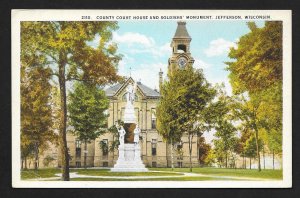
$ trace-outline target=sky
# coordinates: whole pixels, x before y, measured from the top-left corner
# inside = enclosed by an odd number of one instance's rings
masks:
[[[162,20],[158,21],[118,21],[119,29],[113,32],[113,36],[112,41],[118,43],[118,52],[124,56],[119,64],[118,73],[124,76],[130,76],[135,80],[139,80],[144,84],[153,89],[158,89],[159,80],[158,73],[161,69],[164,73],[164,77],[167,75],[168,59],[171,55],[171,49],[170,44],[177,28],[177,21],[169,20]],[[212,84],[219,83],[224,83],[226,88],[227,94],[231,95],[231,88],[228,77],[229,72],[225,70],[226,66],[224,62],[229,61],[228,54],[230,47],[237,47],[237,43],[240,37],[250,31],[245,21],[229,21],[186,21],[187,30],[192,39],[190,46],[190,51],[192,56],[195,60],[194,67],[203,69],[204,74],[207,80]],[[204,135],[209,143],[213,137],[213,133]],[[260,27],[264,26],[264,21],[257,21],[256,24]]]
[[[164,20],[166,21],[119,21],[119,29],[113,33],[113,42],[118,43],[118,53],[123,54],[123,58],[119,65],[118,71],[120,75],[130,76],[153,89],[158,87],[158,73],[160,69],[164,72],[164,76],[167,76],[168,59],[171,55],[171,49],[170,44],[177,28],[177,21]],[[230,47],[236,47],[239,38],[250,31],[247,26],[245,21],[187,21],[186,27],[192,39],[190,49],[192,56],[195,59],[194,68],[202,68],[206,79],[212,84],[224,82],[228,94],[231,94],[231,87],[228,78],[228,71],[225,71],[226,66],[224,62],[229,61],[228,54]],[[258,22],[257,26],[263,26],[264,22]]]

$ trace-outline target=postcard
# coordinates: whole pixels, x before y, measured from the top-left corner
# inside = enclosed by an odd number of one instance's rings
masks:
[[[291,52],[291,11],[287,10],[12,10],[12,187],[17,188],[292,188],[292,126],[291,79],[292,73]]]

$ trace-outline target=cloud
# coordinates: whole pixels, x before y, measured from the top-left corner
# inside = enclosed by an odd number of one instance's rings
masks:
[[[146,47],[150,47],[156,44],[153,38],[152,37],[148,37],[142,34],[130,32],[126,32],[125,34],[121,35],[120,36],[117,32],[113,32],[113,41],[119,43],[124,43],[128,45],[129,46],[135,45],[136,44],[141,45]]]
[[[134,68],[132,68],[131,75],[132,78],[137,81],[140,81],[147,86],[153,89],[155,89],[153,88],[159,89],[159,74],[160,69],[162,69],[164,78],[166,77],[167,71],[167,65],[162,63],[155,63],[151,64],[141,64],[137,66]],[[130,76],[130,72],[129,67],[131,67],[127,64],[119,67],[120,69],[118,73],[121,75],[128,76]]]
[[[203,134],[204,139],[205,138],[206,143],[208,143],[212,145],[213,145],[213,140],[217,138],[214,136],[216,132],[216,131],[217,130],[213,129],[209,131],[205,131]]]
[[[211,67],[211,64],[207,63],[200,59],[196,58],[195,59],[195,63],[194,61],[193,67],[199,69],[207,69]]]
[[[135,48],[130,48],[128,52],[132,54],[146,54],[144,53],[150,54],[155,57],[159,57],[170,56],[171,54],[171,50],[170,43],[166,43],[161,46],[155,45],[145,48],[142,49],[137,47]]]
[[[204,50],[204,54],[205,53],[207,57],[212,57],[222,55],[229,52],[230,47],[232,47],[236,48],[237,46],[238,45],[234,42],[228,41],[222,38],[220,38],[215,40],[214,40],[210,42],[209,48]]]
[[[135,54],[150,54],[155,57],[160,57],[167,56],[171,55],[171,51],[170,42],[168,42],[162,45],[158,45],[152,37],[147,36],[143,34],[131,32],[127,32],[121,35],[116,32],[113,32],[113,42],[119,43],[120,44],[124,44],[127,46],[128,50],[126,50],[126,53]]]
[[[226,94],[227,92],[227,95],[231,96],[232,94],[232,88],[228,78],[224,77],[225,78],[215,78],[211,77],[210,79],[208,76],[207,80],[214,85],[217,83],[219,84],[224,83]]]
[[[158,52],[161,54],[163,54],[166,55],[164,54],[171,55],[172,50],[170,46],[170,42],[169,42],[167,43],[166,43],[158,48]]]

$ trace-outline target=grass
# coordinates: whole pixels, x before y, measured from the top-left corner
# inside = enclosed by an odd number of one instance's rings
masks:
[[[165,172],[110,172],[110,170],[108,169],[75,169],[71,171],[74,172],[78,172],[76,173],[81,175],[98,176],[125,176],[123,177],[130,176],[167,176],[184,175],[179,173]]]
[[[208,180],[212,181],[217,179],[210,177],[180,177],[176,178],[169,177],[171,178],[157,178],[139,179],[122,179],[104,178],[72,178],[71,181],[210,181]],[[223,180],[228,180],[232,181],[237,179],[235,179],[219,178],[218,181]]]
[[[61,173],[61,169],[55,168],[51,168],[47,169],[38,169],[37,171],[30,169],[26,170],[22,170],[21,173],[21,179],[23,180],[28,179],[41,178],[45,178],[56,177],[55,174],[60,173]]]
[[[243,177],[262,179],[271,179],[278,180],[282,179],[282,170],[263,170],[259,172],[255,169],[251,170],[247,169],[236,169],[214,168],[193,168],[193,173],[199,173],[204,175],[192,177],[189,176],[181,177],[151,178],[145,179],[146,178],[134,179],[131,180],[138,181],[193,181],[216,180],[241,180],[236,178],[215,178],[220,176]],[[181,174],[174,172],[189,172],[189,168],[174,168],[174,171],[172,172],[171,168],[149,168],[150,172],[111,172],[107,169],[70,169],[70,172],[77,172],[77,174],[92,176],[121,176],[125,177],[136,176],[177,176]],[[48,178],[55,177],[59,178],[54,174],[61,173],[61,169],[55,168],[49,169],[40,169],[36,171],[32,170],[25,170],[21,171],[21,180],[40,178]],[[131,181],[130,179],[106,178],[73,178],[72,181]],[[165,172],[151,172],[152,171],[167,171]],[[205,175],[216,176],[216,177],[209,177]]]
[[[216,168],[210,168],[204,167],[206,168],[193,168],[193,173],[198,173],[207,175],[218,176],[225,176],[244,177],[258,178],[269,179],[282,179],[282,170],[273,170],[269,169],[265,170],[262,169],[259,173],[257,169],[251,169],[253,170],[247,169],[236,169]],[[189,168],[174,168],[175,173],[176,172],[189,172]],[[173,169],[169,168],[150,168],[150,170],[170,171]]]

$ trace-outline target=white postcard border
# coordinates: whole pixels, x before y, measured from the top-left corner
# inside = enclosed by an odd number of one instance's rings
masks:
[[[16,188],[287,188],[292,187],[292,49],[292,31],[291,10],[12,10],[12,19],[11,23],[12,31],[12,109],[12,186]],[[283,21],[283,180],[277,181],[187,181],[183,182],[169,181],[164,182],[156,181],[155,182],[149,181],[107,181],[103,182],[99,181],[75,181],[25,181],[20,179],[20,84],[20,21],[48,21],[52,20],[63,21],[80,21],[95,20],[100,21],[103,19],[97,19],[97,16],[153,16],[153,15],[169,17],[170,16],[204,16],[209,15],[214,16],[243,16],[250,15],[254,16],[259,15],[263,16],[268,15],[272,18],[266,20],[278,20]],[[91,16],[91,19],[82,19],[82,16]],[[217,19],[201,19],[202,21],[207,20],[215,20]],[[235,20],[223,18],[218,20]],[[168,19],[164,19],[177,21],[179,19]],[[142,19],[146,21],[151,19]],[[117,19],[120,21],[125,19]]]

